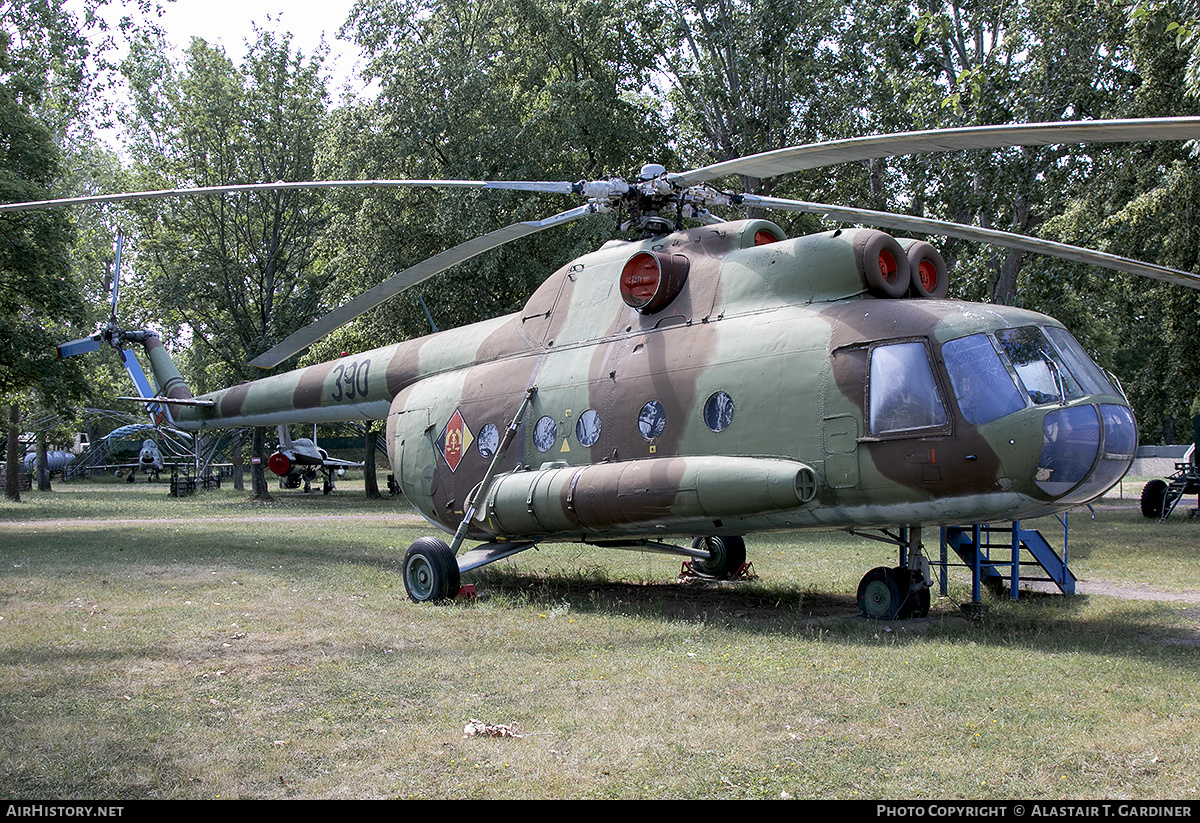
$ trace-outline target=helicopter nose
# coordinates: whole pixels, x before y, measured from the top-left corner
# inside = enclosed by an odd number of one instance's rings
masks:
[[[1131,465],[1137,446],[1137,428],[1131,411],[1127,406],[1109,403],[1071,405],[1048,412],[1042,420],[1043,444],[1033,479],[1040,490],[1062,503],[1077,504],[1089,501],[1115,484]]]

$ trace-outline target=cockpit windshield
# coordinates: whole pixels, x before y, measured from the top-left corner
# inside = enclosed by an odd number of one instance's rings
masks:
[[[1093,362],[1080,345],[1065,329],[1054,327],[1046,327],[1044,331],[1056,348],[1068,370],[1074,375],[1087,394],[1116,394],[1115,389],[1101,368]]]
[[[945,342],[940,349],[954,398],[966,422],[980,426],[1031,406],[1061,404],[1090,395],[1117,395],[1104,372],[1089,357],[1068,332],[1060,328],[1027,326],[971,335]],[[881,344],[871,349],[869,375],[869,431],[876,436],[901,436],[940,428],[949,424],[925,344],[913,341]]]
[[[1039,328],[1030,326],[997,330],[994,335],[978,334],[946,342],[942,348],[942,354],[956,399],[965,419],[975,425],[982,425],[1031,405],[1057,404],[1088,395],[1117,393],[1102,370],[1093,362],[1068,332],[1058,327]]]
[[[1119,402],[1104,402],[1103,397],[1121,397],[1102,369],[1095,364],[1066,330],[1056,327],[1028,326],[975,334],[943,342],[940,352],[954,399],[965,422],[978,427],[1028,408],[1041,407],[1042,445],[1033,479],[1041,491],[1065,503],[1085,502],[1115,483],[1129,467],[1137,447],[1137,425],[1128,406]],[[869,434],[880,439],[935,437],[950,430],[951,422],[940,389],[944,384],[933,368],[929,349],[925,341],[891,341],[870,347],[868,372]]]
[[[942,352],[954,394],[964,418],[973,425],[981,425],[1024,408],[1025,401],[988,336],[984,334],[977,334],[947,342],[943,347]]]
[[[891,435],[946,426],[948,420],[933,373],[925,344],[920,342],[905,342],[877,346],[872,350],[869,376],[870,396],[870,431],[876,435]]]

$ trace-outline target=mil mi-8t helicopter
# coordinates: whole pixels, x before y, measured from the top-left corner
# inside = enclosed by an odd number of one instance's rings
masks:
[[[875,530],[906,549],[907,565],[868,571],[857,592],[863,613],[885,619],[926,613],[931,579],[921,551],[922,527],[1025,519],[1067,509],[1097,497],[1125,473],[1137,448],[1137,426],[1124,394],[1057,320],[1011,307],[947,300],[947,265],[929,242],[894,238],[876,229],[846,228],[791,239],[766,219],[721,221],[709,209],[741,205],[824,214],[839,221],[989,242],[1200,287],[1198,275],[1048,241],[941,221],[726,191],[711,184],[726,175],[760,177],[894,154],[1023,145],[1200,138],[1200,117],[997,126],[870,137],[788,148],[675,174],[651,164],[636,178],[575,183],[423,180],[271,183],[108,195],[0,206],[0,211],[74,204],[287,188],[429,186],[550,192],[586,197],[586,204],[543,220],[517,223],[462,244],[394,276],[251,361],[270,368],[403,289],[504,242],[596,214],[619,211],[641,239],[610,242],[553,273],[514,314],[353,355],[193,398],[155,334],[104,329],[116,344],[142,343],[159,386],[155,397],[181,429],[384,419],[390,464],[407,500],[452,540],[422,537],[407,550],[402,571],[406,589],[414,601],[437,601],[457,594],[462,573],[550,540],[670,552],[691,558],[699,572],[727,577],[743,566],[746,534],[775,530]],[[466,539],[483,544],[460,553]]]

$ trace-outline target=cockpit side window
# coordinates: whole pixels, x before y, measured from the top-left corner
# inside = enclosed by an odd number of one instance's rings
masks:
[[[973,425],[982,425],[1024,408],[1025,401],[989,338],[984,334],[977,334],[947,342],[942,346],[942,355],[956,400],[964,419]]]
[[[892,435],[948,426],[948,417],[931,366],[926,345],[921,342],[903,342],[876,346],[871,351],[869,375],[869,426],[872,435]]]
[[[1032,327],[1001,329],[996,332],[996,338],[1011,362],[1023,387],[1035,405],[1054,403],[1083,396],[1085,392],[1071,373],[1060,360],[1054,348],[1038,328]]]

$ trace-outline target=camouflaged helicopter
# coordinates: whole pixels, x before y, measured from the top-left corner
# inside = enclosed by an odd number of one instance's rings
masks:
[[[585,182],[394,180],[276,183],[107,195],[1,206],[0,210],[286,188],[428,186],[549,192],[582,196],[586,204],[539,221],[517,223],[450,249],[386,280],[252,361],[269,369],[401,290],[505,242],[596,214],[622,212],[641,239],[612,241],[556,270],[516,313],[193,397],[155,334],[110,328],[63,348],[87,347],[102,338],[116,346],[143,344],[159,387],[155,397],[182,430],[384,419],[391,467],[403,494],[431,524],[453,538],[419,538],[404,555],[403,583],[414,602],[455,597],[463,573],[548,541],[666,552],[689,558],[698,572],[720,579],[737,573],[746,559],[745,535],[766,531],[842,530],[872,533],[905,549],[906,565],[869,570],[858,589],[862,613],[882,619],[926,614],[931,580],[920,537],[926,527],[1025,519],[1067,509],[1098,497],[1127,471],[1137,447],[1137,424],[1117,381],[1094,363],[1060,322],[1031,310],[947,300],[947,264],[929,242],[897,238],[873,228],[843,228],[791,239],[766,219],[722,221],[709,210],[738,205],[823,214],[840,222],[987,242],[1200,287],[1198,275],[1048,241],[936,220],[726,191],[712,185],[727,174],[759,177],[895,154],[1026,145],[1200,138],[1200,117],[994,126],[870,137],[788,148],[675,174],[650,164],[638,178]]]

